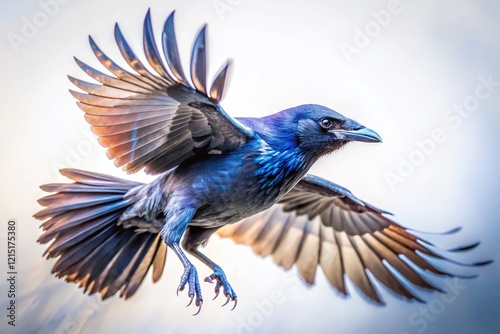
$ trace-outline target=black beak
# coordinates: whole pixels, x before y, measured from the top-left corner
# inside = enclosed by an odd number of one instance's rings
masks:
[[[343,129],[335,130],[331,130],[330,132],[335,135],[336,138],[340,140],[356,141],[363,142],[382,142],[381,137],[374,131],[366,127],[362,127],[354,130],[341,130]]]

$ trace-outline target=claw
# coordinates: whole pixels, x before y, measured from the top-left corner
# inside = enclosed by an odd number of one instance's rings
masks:
[[[226,294],[227,299],[225,303],[222,305],[220,306],[223,307],[228,304],[231,299],[231,296],[228,294]]]
[[[213,299],[211,300],[215,300],[218,297],[220,290],[221,285],[220,284],[218,280],[216,283],[216,285],[214,291],[215,291],[215,295]]]
[[[192,301],[196,299],[196,305],[200,307],[197,312],[193,315],[197,315],[201,310],[202,297],[201,290],[199,284],[197,272],[195,267],[191,265],[186,265],[184,273],[181,278],[180,284],[177,288],[177,296],[179,295],[179,291],[183,291],[188,283],[188,298],[190,298],[189,303],[185,306],[188,307],[194,302]]]
[[[195,316],[199,314],[201,310],[203,304],[203,300],[197,300],[196,303],[197,306],[199,307],[197,312],[192,315]]]
[[[216,293],[213,299],[211,300],[215,300],[218,296],[219,294],[219,290],[216,290]]]
[[[190,302],[185,306],[187,307],[191,305],[194,298],[194,295],[191,295],[191,297]]]
[[[232,311],[236,308],[237,304],[237,296],[236,298],[235,296],[234,301],[235,302],[233,308],[230,310]]]
[[[228,283],[225,275],[221,268],[217,266],[215,266],[213,274],[205,278],[204,281],[212,283],[216,283],[214,291],[215,291],[215,297],[211,300],[215,300],[219,295],[221,287],[223,289],[223,293],[227,299],[221,307],[226,306],[230,301],[234,301],[235,305],[232,307],[231,311],[235,309],[237,302],[236,295],[233,290],[229,283]]]
[[[183,289],[185,289],[180,286],[178,286],[176,293],[178,298],[179,294],[179,291],[183,291]]]

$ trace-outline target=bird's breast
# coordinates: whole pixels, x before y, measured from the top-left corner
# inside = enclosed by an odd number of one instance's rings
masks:
[[[276,152],[266,146],[255,149],[234,151],[228,155],[217,155],[182,168],[176,172],[178,178],[183,179],[198,204],[198,210],[192,221],[192,225],[209,226],[218,226],[235,222],[264,210],[272,206],[300,180],[307,170],[305,161],[294,151]]]

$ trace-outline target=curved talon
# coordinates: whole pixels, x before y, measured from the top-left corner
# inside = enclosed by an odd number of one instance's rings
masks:
[[[237,304],[237,297],[234,297],[234,303],[235,301],[233,308],[229,311],[232,311],[236,308]]]
[[[215,293],[215,295],[213,299],[211,300],[215,300],[218,296],[220,292],[221,285],[220,284],[218,280],[217,282],[214,289]]]
[[[203,300],[197,300],[196,303],[197,306],[199,307],[197,312],[192,315],[195,316],[199,314],[201,310],[203,302]]]
[[[223,305],[220,306],[223,307],[228,304],[231,299],[231,296],[228,294],[226,294],[227,300]]]
[[[216,284],[214,289],[215,295],[212,300],[215,300],[219,295],[221,287],[223,289],[223,293],[227,299],[221,307],[225,306],[231,301],[235,301],[234,305],[231,309],[231,311],[234,310],[237,304],[237,297],[229,283],[228,283],[225,275],[223,271],[217,266],[214,270],[213,274],[205,278],[204,281],[214,283],[214,279]]]
[[[184,273],[181,278],[180,284],[177,288],[177,296],[179,295],[179,291],[183,291],[188,284],[188,298],[190,298],[189,303],[185,306],[188,307],[193,304],[193,300],[196,300],[196,306],[199,306],[199,308],[195,314],[192,315],[197,315],[201,310],[201,304],[203,300],[199,283],[198,276],[197,272],[195,267],[189,264],[190,265],[186,265]]]

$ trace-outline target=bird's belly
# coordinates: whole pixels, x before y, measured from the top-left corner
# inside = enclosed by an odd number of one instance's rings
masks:
[[[308,170],[307,166],[294,151],[275,152],[260,142],[256,142],[248,147],[243,147],[234,151],[229,155],[210,155],[202,160],[186,162],[178,167],[173,173],[171,181],[176,185],[170,188],[185,198],[189,198],[196,211],[190,225],[215,227],[233,223],[267,209],[273,205],[296,184]]]
[[[266,209],[273,205],[279,198],[285,190],[280,183],[275,184],[272,191],[267,187],[262,186],[263,182],[256,172],[258,168],[251,159],[242,159],[238,160],[214,161],[191,166],[182,174],[187,176],[184,182],[189,183],[190,195],[196,198],[197,212],[189,225],[213,227],[220,226],[236,222]]]
[[[266,197],[264,192],[257,185],[258,183],[255,177],[246,177],[235,180],[225,180],[228,182],[215,183],[211,185],[206,189],[201,190],[198,195],[202,203],[198,209],[196,214],[191,223],[192,225],[205,226],[221,226],[226,224],[233,223],[257,213],[268,208],[274,204],[277,199]]]

